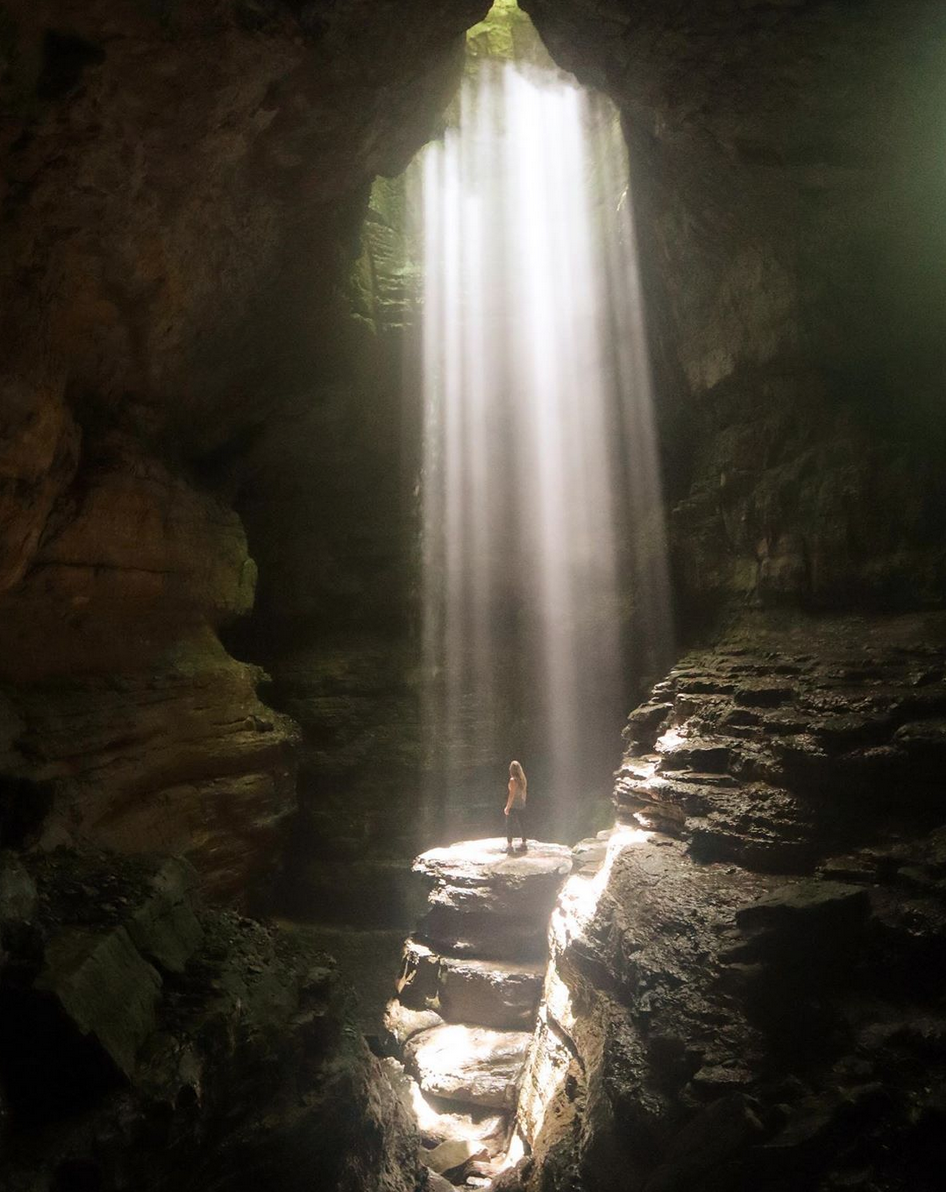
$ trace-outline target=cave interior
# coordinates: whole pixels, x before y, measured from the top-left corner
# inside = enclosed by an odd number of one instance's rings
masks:
[[[945,10],[940,0],[178,0],[0,0],[0,1186],[8,1192],[437,1192],[457,1186],[513,1192],[939,1192],[946,1167],[946,419]],[[512,756],[529,772],[528,852],[507,853],[502,805]]]

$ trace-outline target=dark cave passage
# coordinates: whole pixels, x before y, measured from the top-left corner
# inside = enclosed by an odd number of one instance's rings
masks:
[[[214,0],[207,4],[4,0],[0,9],[0,880],[0,1186],[13,1192],[312,1192],[429,1192],[450,1183],[507,1192],[843,1192],[933,1192],[942,1182],[946,739],[946,495],[944,189],[939,147],[946,16],[938,0],[783,3],[627,0],[317,0]],[[525,855],[502,850],[505,770],[516,757],[529,773]]]

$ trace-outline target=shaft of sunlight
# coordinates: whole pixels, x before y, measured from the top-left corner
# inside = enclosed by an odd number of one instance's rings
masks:
[[[667,579],[657,459],[624,144],[613,108],[558,71],[506,60],[483,59],[465,73],[452,125],[422,154],[424,459],[423,470],[425,673],[428,677],[427,728],[448,772],[502,763],[522,732],[547,761],[547,791],[564,807],[580,785],[583,740],[604,707],[620,701],[627,595],[633,591],[638,615],[655,639],[667,635]]]

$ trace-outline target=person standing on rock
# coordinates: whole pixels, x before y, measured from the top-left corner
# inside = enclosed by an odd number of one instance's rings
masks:
[[[524,819],[527,794],[527,780],[523,769],[519,761],[512,760],[509,767],[508,796],[504,811],[506,818],[507,853],[511,854],[515,851],[525,852],[527,848]],[[521,843],[516,851],[513,847],[513,835],[519,835]]]

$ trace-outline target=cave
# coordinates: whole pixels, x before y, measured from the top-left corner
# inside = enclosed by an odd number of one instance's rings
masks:
[[[930,0],[205,0],[0,0],[0,1186],[13,1192],[441,1192],[454,1186],[526,1192],[935,1192],[946,1160],[946,543],[946,175],[942,163],[946,10]]]

